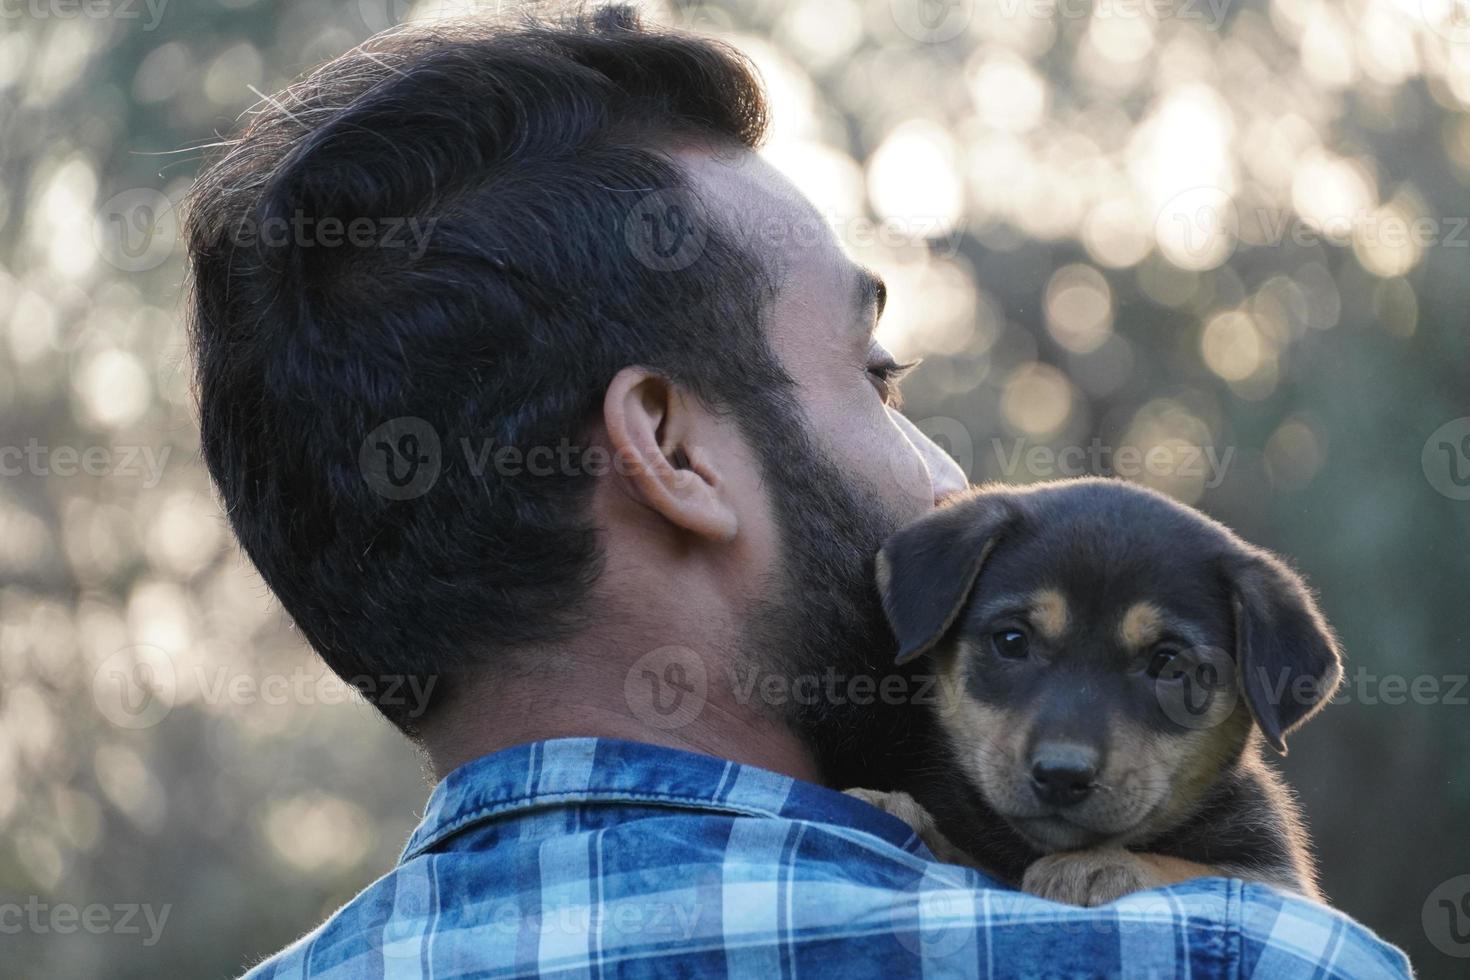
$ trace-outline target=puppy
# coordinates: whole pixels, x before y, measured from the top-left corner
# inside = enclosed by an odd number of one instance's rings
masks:
[[[1116,480],[1080,479],[1024,487],[984,486],[897,533],[884,546],[875,565],[884,608],[899,644],[898,663],[925,657],[939,681],[929,758],[901,784],[912,796],[854,791],[910,822],[941,858],[976,865],[1036,895],[1082,906],[1103,904],[1132,891],[1211,874],[1259,880],[1318,899],[1315,871],[1302,821],[1288,791],[1262,760],[1262,742],[1285,754],[1285,739],[1329,699],[1343,675],[1336,641],[1300,578],[1275,557],[1244,542],[1224,526],[1155,492]]]

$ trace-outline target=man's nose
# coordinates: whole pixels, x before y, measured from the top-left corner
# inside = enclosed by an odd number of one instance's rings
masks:
[[[1033,753],[1031,777],[1034,792],[1042,802],[1052,806],[1065,807],[1075,805],[1090,795],[1096,783],[1098,759],[1095,752],[1083,746],[1067,745],[1042,745]]]
[[[969,484],[964,472],[952,456],[929,438],[921,435],[921,450],[925,455],[925,461],[931,473],[935,503],[940,504],[947,498],[968,489]]]
[[[919,454],[930,476],[934,503],[938,505],[948,497],[966,490],[969,485],[966,475],[954,458],[920,430],[902,414],[895,411],[893,415],[895,421]]]

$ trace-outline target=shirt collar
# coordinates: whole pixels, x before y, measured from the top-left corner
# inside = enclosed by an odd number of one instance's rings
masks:
[[[400,863],[423,854],[450,837],[474,825],[549,806],[595,803],[634,803],[757,817],[774,817],[840,825],[873,834],[898,847],[922,856],[922,846],[911,828],[894,817],[842,793],[759,768],[673,748],[615,739],[568,738],[527,743],[482,757],[458,767],[442,780],[431,795],[423,819],[406,844]]]

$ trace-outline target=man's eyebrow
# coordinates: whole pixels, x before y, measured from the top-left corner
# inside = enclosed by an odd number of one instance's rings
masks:
[[[886,284],[880,276],[865,267],[856,266],[856,308],[861,321],[870,309],[875,311],[874,320],[881,318],[886,304]]]

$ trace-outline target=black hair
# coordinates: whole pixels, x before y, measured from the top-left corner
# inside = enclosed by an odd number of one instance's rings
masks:
[[[598,537],[586,514],[596,468],[565,463],[583,448],[608,383],[626,365],[647,365],[752,430],[790,407],[789,386],[761,332],[761,311],[772,290],[769,271],[700,205],[670,152],[678,147],[755,148],[765,130],[765,102],[755,71],[737,52],[710,40],[644,29],[626,7],[610,7],[562,22],[466,23],[400,30],[373,38],[266,101],[196,184],[188,206],[193,349],[204,457],[242,547],[311,645],[401,729],[413,736],[429,704],[403,693],[428,686],[437,702],[458,673],[517,647],[555,642],[582,627],[601,564]],[[500,465],[537,447],[557,449],[561,466]]]

